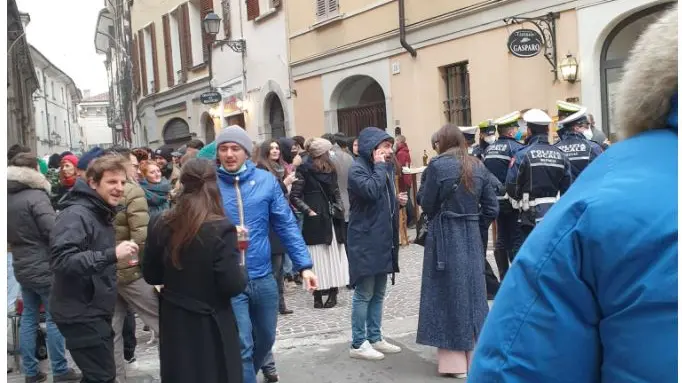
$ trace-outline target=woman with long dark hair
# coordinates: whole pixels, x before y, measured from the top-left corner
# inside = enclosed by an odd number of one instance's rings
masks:
[[[237,246],[236,228],[225,215],[216,181],[216,166],[208,160],[195,159],[186,163],[180,176],[183,192],[178,196],[174,207],[153,219],[149,225],[149,234],[142,263],[144,279],[152,285],[162,285],[160,304],[160,346],[161,378],[163,382],[242,383],[242,364],[238,329],[231,304],[231,298],[243,292],[246,283]]]
[[[345,247],[346,234],[343,205],[338,184],[336,171],[329,155],[332,145],[327,139],[315,138],[310,143],[308,150],[309,155],[305,161],[298,169],[291,193],[291,200],[304,215],[303,230],[303,236],[313,261],[313,269],[318,277],[318,289],[314,294],[314,308],[333,308],[337,303],[338,287],[349,285],[349,273]],[[328,291],[328,297],[325,303],[321,302],[323,291]]]
[[[438,155],[430,161],[424,173],[417,199],[420,205],[429,218],[429,229],[425,243],[417,343],[438,348],[438,371],[442,374],[459,378],[466,378],[474,347],[488,310],[484,275],[483,250],[479,228],[480,219],[488,224],[496,218],[499,208],[494,188],[482,163],[468,153],[467,143],[460,129],[452,125],[446,125],[437,132]]]

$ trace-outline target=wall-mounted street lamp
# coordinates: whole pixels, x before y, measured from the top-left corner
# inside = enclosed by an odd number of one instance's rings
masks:
[[[569,53],[566,57],[562,59],[558,67],[560,73],[564,81],[571,83],[575,83],[577,79],[578,75],[578,69],[579,65],[577,59]]]
[[[220,45],[222,51],[222,46],[226,45],[231,48],[235,52],[244,55],[246,51],[246,41],[243,39],[232,40],[228,39],[218,40],[215,39],[220,29],[221,18],[211,10],[204,18],[202,22],[205,33],[211,36],[208,46],[209,86],[213,89],[212,82],[213,76],[212,69],[212,49],[214,45]]]

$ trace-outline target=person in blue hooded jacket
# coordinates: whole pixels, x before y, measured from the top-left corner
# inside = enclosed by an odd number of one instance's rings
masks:
[[[396,193],[393,161],[393,138],[384,131],[374,127],[369,127],[362,130],[358,138],[359,155],[349,170],[348,189],[349,193],[350,209],[347,245],[347,253],[349,264],[350,284],[355,286],[352,307],[352,346],[349,353],[352,358],[372,360],[382,360],[385,354],[397,353],[401,351],[400,347],[390,344],[382,338],[381,323],[384,299],[388,275],[399,272],[398,258],[399,244],[398,223],[399,203],[404,206],[407,202],[407,196],[403,195],[398,199]]]
[[[677,60],[678,34],[676,5],[643,33],[632,51],[616,96],[614,125],[625,140],[612,146],[587,167],[568,191],[552,208],[527,239],[506,277],[484,325],[475,353],[468,379],[469,383],[568,382],[677,382],[678,270],[678,173]]]
[[[295,217],[286,199],[276,178],[269,172],[258,168],[249,159],[253,144],[244,130],[238,126],[231,126],[222,130],[215,140],[219,165],[218,174],[218,184],[226,214],[235,224],[240,232],[248,232],[248,245],[242,260],[247,273],[248,281],[245,292],[231,299],[239,330],[242,356],[244,383],[256,383],[256,374],[260,369],[275,340],[279,299],[277,283],[272,274],[271,253],[269,238],[270,227],[278,235],[291,258],[295,270],[300,271],[302,277],[311,291],[317,287],[317,278],[311,270],[313,265]]]

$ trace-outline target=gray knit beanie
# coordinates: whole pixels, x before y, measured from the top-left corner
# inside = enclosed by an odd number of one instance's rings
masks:
[[[218,147],[224,143],[235,143],[241,146],[247,153],[250,157],[253,147],[253,142],[244,129],[237,125],[232,125],[222,130],[218,135],[215,141],[216,143],[216,152]]]

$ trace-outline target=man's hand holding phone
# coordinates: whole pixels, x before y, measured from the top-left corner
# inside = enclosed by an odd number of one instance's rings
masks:
[[[376,149],[373,155],[375,164],[376,163],[381,163],[385,162],[386,154],[384,150],[382,149]]]

